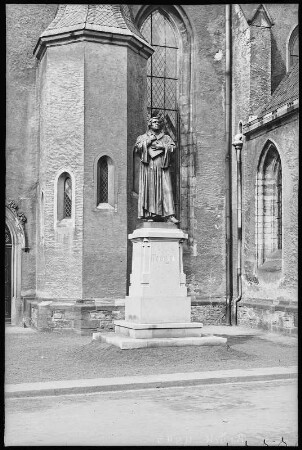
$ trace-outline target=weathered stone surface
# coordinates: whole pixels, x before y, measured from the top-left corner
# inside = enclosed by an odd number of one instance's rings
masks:
[[[183,242],[188,236],[174,225],[164,223],[157,225],[155,221],[152,225],[137,228],[129,237],[133,244],[132,271],[130,281],[129,294],[125,301],[125,312],[126,320],[138,323],[190,322],[190,297],[187,296],[186,279],[183,269]]]
[[[125,349],[159,347],[171,346],[204,345],[226,345],[228,339],[216,336],[188,337],[166,338],[136,339],[122,335],[112,334],[114,333],[106,335],[107,334],[102,334],[98,337],[103,341],[117,346],[121,349]]]
[[[257,327],[271,331],[275,331],[285,333],[297,333],[298,320],[297,307],[293,306],[275,305],[271,303],[265,306],[260,303],[256,304],[252,302],[248,303],[243,302],[242,304],[239,304],[238,313],[238,323],[241,325],[249,326],[253,328]]]
[[[137,339],[169,338],[194,337],[200,337],[202,334],[202,323],[197,323],[194,324],[190,323],[174,323],[150,324],[144,323],[144,324],[129,322],[121,320],[116,320],[118,321],[114,321],[115,327],[115,333]]]
[[[225,314],[226,308],[225,303],[221,303],[216,304],[192,305],[191,310],[191,318],[192,322],[202,322],[211,325],[225,324]]]

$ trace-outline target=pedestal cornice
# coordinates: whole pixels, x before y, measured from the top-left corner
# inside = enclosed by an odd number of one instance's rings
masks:
[[[179,240],[179,239],[183,240],[188,239],[188,234],[184,233],[181,229],[168,227],[156,227],[153,222],[151,227],[143,227],[135,229],[133,233],[128,236],[130,240],[139,239],[150,238],[163,239],[167,239],[172,240],[174,239]]]

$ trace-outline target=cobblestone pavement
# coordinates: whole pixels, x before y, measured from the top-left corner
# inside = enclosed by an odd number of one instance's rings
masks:
[[[97,394],[21,399],[7,399],[6,407],[5,446],[15,445],[30,446],[56,445],[67,446],[78,445],[82,446],[129,445],[172,446],[180,445],[191,446],[237,445],[264,446],[264,440],[268,446],[277,445],[283,440],[289,446],[297,446],[297,380],[258,382],[141,390],[122,392],[109,392]]]
[[[165,373],[190,372],[196,372],[226,369],[287,366],[297,365],[297,338],[261,332],[255,334],[235,335],[228,336],[228,346],[207,347],[209,346],[168,347],[125,350],[97,341],[92,341],[90,336],[81,336],[73,333],[59,332],[42,333],[27,329],[10,327],[7,332],[5,338],[5,381],[10,384],[21,383],[75,379],[157,374]]]

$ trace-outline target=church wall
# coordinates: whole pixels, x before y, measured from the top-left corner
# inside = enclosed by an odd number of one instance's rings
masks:
[[[147,61],[129,48],[127,51],[127,156],[128,171],[127,178],[127,230],[128,234],[132,233],[139,222],[138,218],[138,196],[133,190],[134,175],[138,178],[139,174],[134,174],[133,156],[135,142],[138,136],[145,133],[147,129],[147,94],[147,83],[146,72]],[[128,239],[127,260],[127,295],[128,293],[130,278],[130,274],[132,270],[132,242]]]
[[[144,114],[137,114],[139,102],[143,111],[142,60],[130,50],[115,48],[114,52],[105,50],[105,44],[85,43],[49,48],[41,63],[40,78],[36,80],[38,62],[32,53],[40,35],[55,16],[57,4],[7,4],[6,9],[7,31],[7,73],[6,198],[14,199],[27,217],[25,228],[28,240],[29,253],[22,252],[22,296],[35,297],[37,283],[38,299],[123,298],[127,291],[126,278],[131,270],[131,250],[127,236],[136,226],[137,198],[132,193],[132,171],[130,164],[135,137],[146,130]],[[182,5],[192,27],[191,118],[190,143],[182,150],[183,196],[181,227],[190,235],[184,254],[184,269],[192,302],[192,320],[223,324],[225,296],[225,83],[225,5]],[[238,305],[239,322],[253,326],[260,324],[270,329],[284,328],[284,324],[297,321],[296,314],[289,311],[291,304],[297,302],[297,223],[298,149],[297,120],[293,119],[269,131],[265,130],[244,143],[242,152],[243,164],[243,299]],[[257,282],[255,251],[255,185],[257,162],[267,138],[273,139],[280,153],[283,172],[284,192],[283,267],[282,278],[273,283]],[[239,5],[232,5],[233,15],[233,137],[237,132],[238,120],[246,121],[250,112],[250,56],[249,27]],[[271,29],[272,77],[273,92],[286,72],[287,40],[297,21],[298,4],[266,4],[274,24]],[[76,204],[75,227],[61,232],[54,228],[54,179],[61,166],[71,166],[76,182]],[[94,158],[102,152],[110,152],[116,166],[116,211],[95,210]],[[236,216],[234,212],[233,223],[234,287],[236,275]],[[233,149],[233,208],[236,209],[236,167],[235,154]],[[44,236],[41,230],[41,188],[45,195]],[[279,308],[279,314],[268,315],[273,301]],[[123,84],[118,81],[123,69],[127,71],[127,82]],[[41,147],[39,143],[39,115],[41,120]],[[38,98],[39,82],[45,91]],[[141,5],[131,5],[135,13]],[[81,119],[85,107],[85,124]],[[87,82],[84,87],[84,69]],[[52,315],[52,321],[61,319]],[[53,314],[58,314],[52,305]],[[128,174],[125,169],[128,161]]]
[[[40,183],[44,188],[44,243],[45,271],[42,277],[46,280],[43,289],[39,294],[39,298],[58,299],[62,298],[71,299],[82,299],[83,205],[84,107],[84,44],[80,42],[67,46],[55,46],[47,49],[47,60],[40,68],[41,85],[40,122]],[[74,215],[65,222],[56,217],[56,190],[59,174],[66,171],[71,175],[72,183],[72,188],[75,193],[73,200],[74,204]],[[43,271],[43,266],[36,268]]]
[[[243,235],[244,246],[243,255],[243,302],[252,299],[266,299],[280,302],[285,301],[293,303],[297,302],[297,281],[298,271],[297,262],[298,256],[297,252],[298,246],[298,144],[298,118],[296,114],[270,130],[264,129],[257,134],[253,135],[244,144],[245,150],[243,162]],[[256,176],[260,155],[268,139],[274,143],[280,155],[282,168],[282,274],[277,280],[273,281],[259,277],[257,271],[255,225],[256,212],[255,214]]]
[[[244,325],[255,327],[261,327],[272,331],[293,332],[297,329],[297,311],[296,307],[297,295],[297,201],[298,131],[297,120],[293,117],[273,129],[264,128],[258,134],[254,134],[249,140],[244,139],[242,151],[243,220],[243,298],[238,304],[238,323]],[[274,281],[267,281],[273,277],[267,274],[265,283],[262,278],[258,279],[257,274],[255,228],[255,188],[257,165],[259,161],[260,154],[268,138],[276,144],[281,157],[283,176],[283,267],[282,276]],[[250,84],[252,81],[257,89],[257,84],[253,78],[258,77],[257,71],[253,74],[250,70],[250,65],[254,63],[250,50],[250,28],[240,6],[233,4],[233,136],[239,132],[238,125],[239,121],[247,122],[249,114],[255,114],[258,107],[257,101],[254,108],[250,108]],[[290,32],[294,27],[297,20],[297,5],[266,4],[266,7],[274,23],[270,30],[271,36],[271,86],[272,93],[285,74],[287,42]],[[233,210],[236,211],[236,157],[233,149]],[[267,50],[260,44],[258,58],[258,63],[267,58]],[[237,265],[236,256],[236,233],[234,233],[234,269]],[[234,214],[234,226],[236,223],[236,214]]]
[[[22,281],[21,296],[35,296],[36,261],[36,206],[38,183],[37,137],[38,133],[38,111],[36,101],[36,70],[37,62],[33,55],[33,50],[42,31],[54,17],[56,10],[56,5],[19,4],[6,4],[6,11],[6,198],[15,200],[19,208],[25,215],[27,219],[25,226],[25,231],[28,242],[29,252],[22,252]]]
[[[225,164],[225,84],[225,5],[185,5],[184,10],[192,26],[193,40],[192,69],[192,126],[193,144],[190,150],[190,158],[194,168],[189,195],[190,222],[189,233],[189,251],[185,252],[184,259],[184,270],[187,276],[189,291],[194,298],[203,300],[224,299],[225,295]]]
[[[240,132],[239,123],[244,123],[248,120],[250,107],[250,81],[251,77],[250,64],[251,53],[250,36],[250,28],[240,6],[235,4],[232,7],[232,139]],[[237,158],[235,149],[232,145],[232,181],[233,185],[232,194],[233,246],[233,266],[236,270],[233,270],[233,276],[234,296],[238,296],[237,287],[237,238],[238,234],[237,229],[237,191],[236,187],[237,171]]]
[[[189,293],[193,300],[224,300],[225,296],[225,154],[225,94],[224,90],[225,74],[225,5],[182,5],[175,7],[186,24],[188,19],[192,28],[187,29],[193,46],[182,49],[184,53],[191,50],[192,56],[187,87],[190,93],[190,104],[184,106],[187,114],[191,117],[190,127],[186,132],[190,137],[181,150],[181,203],[180,226],[189,236],[188,243],[184,247],[184,271],[186,275]],[[132,5],[134,16],[139,12],[141,5]],[[181,131],[184,126],[181,122]]]
[[[85,42],[85,155],[84,194],[84,241],[83,264],[83,298],[125,297],[126,292],[127,252],[127,48],[114,45]],[[97,158],[102,155],[108,155],[113,161],[115,168],[115,203],[113,209],[98,209],[95,195],[96,183],[94,168]]]
[[[250,29],[250,46],[251,50],[250,67],[250,115],[254,114],[267,103],[270,98],[271,92],[271,31],[270,27],[262,27],[251,24]]]
[[[232,23],[233,27],[232,32],[232,71],[233,75],[232,92],[233,136],[239,132],[238,127],[239,121],[245,122],[248,121],[250,100],[250,76],[251,78],[250,67],[251,50],[250,39],[250,28],[239,5],[232,5]]]
[[[298,23],[298,3],[293,3],[289,4],[287,3],[281,4],[274,3],[265,5],[270,14],[274,23],[271,29],[272,39],[272,94],[282,79],[286,72],[287,48],[289,37],[294,28]]]

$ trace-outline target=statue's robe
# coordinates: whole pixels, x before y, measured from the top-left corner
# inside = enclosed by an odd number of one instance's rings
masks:
[[[148,218],[153,214],[164,217],[174,215],[175,211],[170,172],[169,168],[171,155],[175,148],[175,144],[168,134],[161,133],[156,136],[151,129],[144,134],[138,137],[135,145],[135,149],[140,155],[141,161],[139,181],[138,218]],[[153,135],[158,139],[147,146],[147,139]],[[159,143],[164,146],[164,150],[157,149],[153,148],[154,143]]]

